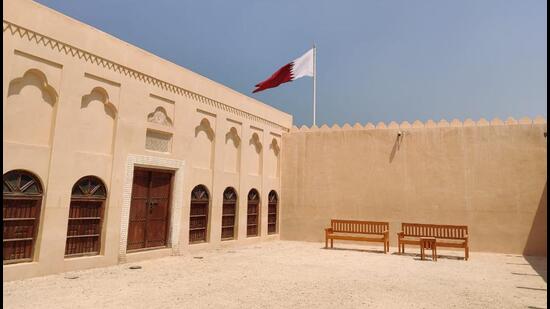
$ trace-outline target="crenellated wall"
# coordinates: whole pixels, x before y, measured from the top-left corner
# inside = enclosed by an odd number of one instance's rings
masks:
[[[390,221],[391,241],[394,246],[401,222],[412,222],[444,224],[466,224],[470,227],[471,250],[540,255],[547,254],[546,235],[546,211],[547,161],[546,120],[540,116],[533,119],[526,117],[520,119],[466,120],[412,122],[349,125],[293,128],[290,134],[283,135],[282,168],[282,239],[293,240],[321,241],[331,218]]]
[[[509,125],[520,124],[524,125],[529,124],[546,124],[546,118],[540,115],[532,119],[529,117],[523,117],[518,120],[512,117],[509,117],[504,121],[499,118],[495,118],[490,121],[484,118],[475,121],[469,118],[463,121],[455,118],[449,122],[445,118],[437,122],[431,119],[424,122],[417,120],[412,123],[412,124],[407,121],[404,121],[399,124],[397,122],[393,121],[388,124],[379,121],[376,125],[370,122],[364,125],[356,123],[352,126],[347,123],[341,127],[337,124],[335,124],[331,127],[325,124],[320,127],[315,126],[309,127],[304,125],[299,128],[293,125],[291,132],[304,132],[327,131],[347,130],[354,129],[358,130],[387,129],[408,129],[412,128],[416,129],[423,128],[465,127],[474,127]]]

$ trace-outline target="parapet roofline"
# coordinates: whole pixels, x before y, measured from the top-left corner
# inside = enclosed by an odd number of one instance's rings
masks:
[[[192,75],[187,77],[198,78],[202,82],[212,85],[229,94],[243,98],[247,101],[246,103],[255,105],[266,110],[260,116],[265,117],[269,116],[273,112],[285,118],[285,124],[278,124],[284,127],[290,128],[293,116],[256,99],[239,92],[229,87],[179,65],[123,40],[92,26],[37,2],[29,0],[4,0],[3,4],[4,12],[3,20],[9,23],[26,28],[34,32],[40,33],[51,38],[64,41],[79,48],[86,49],[88,46],[67,38],[57,39],[57,35],[52,35],[52,29],[50,28],[39,31],[25,22],[23,27],[17,20],[17,16],[12,16],[15,10],[9,9],[15,6],[28,5],[32,6],[37,10],[42,10],[58,18],[63,19],[67,22],[76,24],[80,27],[71,27],[71,32],[79,31],[83,28],[90,32],[95,33],[94,38],[103,40],[107,43],[114,43],[118,45],[122,48],[129,48],[134,52],[140,53],[167,66],[168,71],[182,71],[183,74]],[[207,91],[207,94],[200,90],[192,88],[198,83],[185,84],[185,88],[198,94],[203,94],[237,108],[247,110],[251,112],[249,108],[237,106],[222,99],[217,95],[217,91]],[[128,63],[125,58],[113,60],[132,68],[140,65],[140,63]],[[106,56],[105,53],[87,49],[91,52],[106,59],[112,59],[116,54]],[[148,68],[135,68],[151,76],[158,76],[157,72],[152,73]],[[174,80],[171,78],[163,76],[155,78],[162,80]],[[72,36],[79,38],[86,36]],[[14,17],[15,20],[9,20]]]
[[[472,127],[518,125],[543,125],[548,123],[545,117],[539,115],[532,119],[529,117],[523,117],[518,120],[512,117],[509,117],[504,121],[497,117],[489,121],[484,118],[480,118],[477,122],[469,118],[463,121],[455,118],[450,122],[445,119],[436,122],[430,119],[425,122],[417,120],[411,124],[407,120],[400,123],[393,121],[387,124],[383,122],[378,122],[376,125],[370,122],[364,125],[356,123],[352,126],[346,122],[341,128],[338,124],[333,124],[330,128],[327,124],[323,124],[321,127],[313,126],[310,127],[303,125],[301,127],[293,126],[291,132],[306,132],[325,131],[348,130],[361,130],[384,129],[408,129],[431,128],[456,127]]]

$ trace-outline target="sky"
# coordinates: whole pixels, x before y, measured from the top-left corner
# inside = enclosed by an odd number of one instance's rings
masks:
[[[312,125],[312,79],[307,77],[252,95],[253,86],[268,77],[282,66],[305,53],[314,43],[317,47],[317,125],[366,123],[438,120],[494,118],[547,116],[547,2],[543,0],[424,0],[420,1],[394,0],[329,1],[325,0],[167,1],[96,0],[92,1],[38,0],[43,4],[159,56],[293,115],[295,125]]]

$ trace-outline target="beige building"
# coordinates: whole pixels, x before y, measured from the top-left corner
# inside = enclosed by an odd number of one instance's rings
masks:
[[[329,218],[343,218],[390,221],[392,244],[401,221],[466,224],[471,228],[472,250],[546,255],[546,119],[509,120],[396,123],[349,127],[292,128],[293,117],[34,2],[9,0],[3,2],[3,165],[4,281],[109,265],[273,239],[320,241]],[[397,131],[406,132],[398,139]]]
[[[4,279],[8,280],[184,253],[193,250],[278,238],[281,136],[293,125],[291,116],[50,9],[32,1],[3,1],[3,73]]]

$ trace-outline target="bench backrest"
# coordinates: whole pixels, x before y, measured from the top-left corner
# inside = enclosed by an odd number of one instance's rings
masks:
[[[468,233],[468,227],[459,225],[442,225],[428,224],[406,223],[402,223],[402,231],[404,234],[404,236],[421,237],[430,237],[448,239],[460,239],[465,237]]]
[[[373,234],[383,234],[384,232],[389,230],[389,222],[362,221],[354,220],[347,220],[331,219],[331,227],[334,232],[350,233]]]

